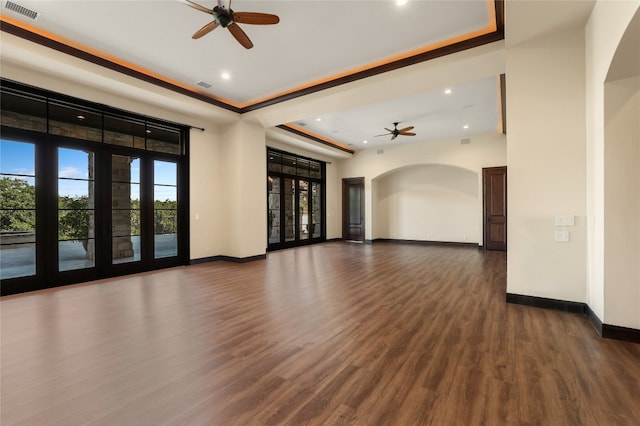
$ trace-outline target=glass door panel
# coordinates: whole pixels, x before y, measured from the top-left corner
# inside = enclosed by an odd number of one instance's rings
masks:
[[[285,241],[294,241],[296,238],[295,232],[296,226],[296,215],[295,206],[296,202],[295,193],[295,188],[296,182],[294,179],[284,178],[284,189],[283,187],[284,195],[284,225]]]
[[[280,178],[275,176],[268,176],[268,231],[268,240],[269,244],[280,242]]]
[[[31,276],[36,275],[36,199],[35,182],[36,178],[35,169],[35,145],[30,143],[16,142],[1,139],[0,147],[0,279],[4,279]]]
[[[322,219],[321,208],[321,184],[314,182],[311,183],[312,189],[311,200],[312,216],[311,238],[320,238],[321,236]]]
[[[89,151],[64,148],[58,148],[58,170],[57,189],[58,209],[57,213],[58,221],[58,271],[65,271],[95,267],[95,216],[94,201],[95,197],[94,162],[94,153]]]
[[[178,216],[177,185],[177,164],[173,162],[154,160],[154,183],[153,187],[154,193],[154,258],[161,258],[177,256],[178,252],[177,220]]]
[[[309,230],[310,226],[309,215],[309,181],[299,180],[298,184],[299,186],[298,198],[300,215],[299,216],[300,220],[299,227],[299,240],[308,240],[310,235]]]
[[[360,195],[361,197],[361,192],[358,187],[354,185],[349,185],[349,223],[354,224],[360,224],[362,216],[361,207],[361,202]]]
[[[116,264],[141,261],[141,241],[140,236],[141,225],[140,202],[140,158],[112,154],[111,174],[112,196],[111,206],[112,224],[112,262]]]

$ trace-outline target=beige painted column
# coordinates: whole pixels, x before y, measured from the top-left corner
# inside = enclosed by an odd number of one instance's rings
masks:
[[[238,258],[245,258],[265,254],[267,245],[266,188],[266,137],[264,128],[243,121],[239,121],[221,129],[221,158],[224,158],[222,181],[213,184],[222,186],[220,206],[223,212],[222,219],[224,225],[222,255]]]
[[[577,302],[586,302],[586,224],[585,69],[584,31],[577,28],[529,40],[507,48],[507,101],[508,229],[507,292],[517,294]],[[574,224],[566,227],[556,225],[556,216],[573,216]],[[568,231],[568,241],[556,240],[556,231]]]

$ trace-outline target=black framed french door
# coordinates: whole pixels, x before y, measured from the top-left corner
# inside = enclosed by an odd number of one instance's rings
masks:
[[[118,275],[183,264],[182,248],[184,244],[179,243],[183,236],[181,226],[182,218],[178,203],[179,162],[169,157],[147,152],[133,152],[124,149],[100,148],[93,151],[86,146],[57,146],[57,208],[48,211],[56,213],[47,222],[57,225],[56,262],[49,262],[50,274],[56,282],[82,281],[98,277]]]
[[[268,241],[271,249],[285,245],[294,245],[299,242],[303,242],[310,239],[309,229],[309,182],[292,177],[268,175],[269,186],[268,233]]]
[[[185,171],[179,159],[160,153],[126,149],[49,136],[19,130],[3,132],[0,144],[2,153],[0,169],[2,234],[0,241],[0,274],[3,295],[188,263],[188,239],[184,198],[181,194]]]
[[[324,241],[326,237],[325,222],[325,164],[319,161],[276,150],[268,149],[268,156],[267,195],[268,205],[267,215],[268,229],[268,250],[273,250]]]
[[[108,225],[110,241],[109,264],[104,267],[113,273],[122,270],[143,270],[166,266],[172,266],[183,250],[183,227],[180,226],[183,221],[180,205],[178,185],[179,179],[179,162],[168,158],[155,158],[151,156],[112,154],[108,174],[110,181],[110,192],[107,198],[109,204],[107,209],[111,212]]]
[[[43,190],[45,178],[41,172],[44,154],[39,148],[39,135],[29,135],[17,133],[9,137],[2,135],[0,142],[0,277],[2,294],[16,292],[11,290],[30,287],[34,288],[44,274],[46,246],[45,241],[45,209],[39,207],[44,205],[46,198]]]
[[[42,146],[48,151],[46,156],[48,160],[45,166],[45,173],[52,175],[44,182],[45,192],[54,196],[48,196],[44,214],[47,234],[44,239],[47,255],[45,259],[47,278],[54,283],[76,282],[93,279],[99,276],[101,265],[98,260],[103,258],[106,244],[102,232],[97,232],[104,220],[102,201],[103,197],[102,180],[97,177],[102,175],[101,153],[96,152],[96,148],[78,143],[61,143]]]

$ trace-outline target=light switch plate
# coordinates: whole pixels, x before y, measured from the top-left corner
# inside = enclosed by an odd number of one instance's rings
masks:
[[[571,215],[563,216],[565,215],[558,215],[560,216],[555,216],[555,225],[558,226],[574,226],[575,224],[575,216]]]

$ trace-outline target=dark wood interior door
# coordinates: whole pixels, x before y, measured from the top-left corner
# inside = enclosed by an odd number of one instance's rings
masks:
[[[483,186],[484,208],[484,234],[483,243],[485,249],[506,251],[507,247],[507,170],[506,165],[501,167],[483,168]]]
[[[343,195],[342,199],[343,203],[342,215],[343,229],[343,239],[351,241],[364,241],[365,237],[365,221],[364,198],[364,177],[359,178],[349,178],[343,179]]]

